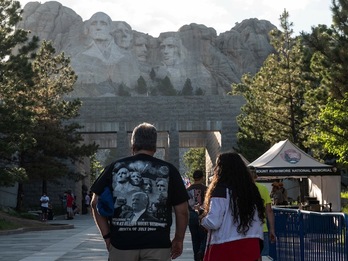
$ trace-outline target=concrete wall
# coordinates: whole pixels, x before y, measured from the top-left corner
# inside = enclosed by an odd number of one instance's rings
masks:
[[[15,208],[17,203],[17,198],[18,184],[13,185],[15,186],[9,187],[0,187],[0,206],[5,206]]]
[[[130,151],[130,134],[135,126],[143,122],[148,122],[154,124],[160,134],[157,146],[165,148],[166,154],[165,158],[178,167],[179,161],[178,157],[179,153],[179,147],[207,147],[212,161],[215,162],[216,155],[220,151],[231,150],[236,144],[237,139],[236,134],[238,127],[236,121],[236,116],[240,114],[240,108],[245,101],[239,96],[182,96],[178,97],[158,96],[153,97],[115,97],[81,98],[83,104],[78,122],[85,127],[81,130],[89,141],[94,141],[103,148],[116,145],[117,149],[117,157],[129,155]]]

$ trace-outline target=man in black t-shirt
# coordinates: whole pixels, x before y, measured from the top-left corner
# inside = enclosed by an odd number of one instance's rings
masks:
[[[207,188],[203,183],[203,171],[199,170],[195,170],[193,174],[194,183],[187,189],[190,198],[189,201],[189,228],[191,235],[192,242],[194,255],[194,261],[202,261],[204,256],[207,234],[205,230],[200,226],[199,220],[199,216],[203,211],[202,206],[203,208],[204,199]]]
[[[177,169],[171,164],[153,156],[156,150],[157,134],[156,128],[152,124],[144,123],[134,128],[131,140],[132,144],[133,156],[120,159],[107,166],[91,188],[94,194],[92,201],[94,219],[105,241],[109,254],[109,261],[127,260],[138,261],[151,259],[165,261],[174,259],[181,255],[183,250],[183,242],[188,221],[188,195],[181,177]],[[113,201],[115,206],[113,216],[109,217],[102,216],[98,211],[98,198],[107,186],[112,190]],[[125,171],[126,168],[128,173],[136,173],[131,181],[131,175],[126,176],[128,186],[121,189],[113,183],[120,174],[120,170]],[[175,237],[170,240],[170,230],[172,223],[172,208],[174,208],[176,226]],[[154,186],[151,190],[145,187],[143,182],[157,183],[161,180],[161,186]]]

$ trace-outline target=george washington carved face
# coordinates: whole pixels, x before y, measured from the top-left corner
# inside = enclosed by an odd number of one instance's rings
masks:
[[[103,41],[110,40],[112,36],[110,34],[112,30],[111,25],[112,20],[109,16],[104,13],[100,12],[98,12],[93,15],[90,19],[87,24],[87,31],[88,33],[91,37],[92,38],[97,41]]]

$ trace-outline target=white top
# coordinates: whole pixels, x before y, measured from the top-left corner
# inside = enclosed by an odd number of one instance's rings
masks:
[[[211,197],[210,209],[207,215],[202,219],[201,224],[204,228],[208,229],[208,239],[210,236],[210,240],[209,244],[220,244],[237,240],[249,238],[258,238],[263,239],[263,227],[262,223],[259,218],[257,210],[255,211],[254,220],[251,226],[245,235],[237,232],[237,228],[238,224],[233,223],[232,209],[230,207],[230,196],[227,188],[225,197]]]
[[[41,204],[41,207],[44,207],[48,208],[49,198],[48,196],[44,195],[45,196],[41,196],[40,200]]]

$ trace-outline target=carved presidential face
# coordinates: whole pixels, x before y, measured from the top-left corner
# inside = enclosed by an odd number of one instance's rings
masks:
[[[152,181],[148,178],[144,178],[143,181],[143,188],[144,192],[149,193],[147,194],[152,193],[152,186],[153,188]]]
[[[166,180],[160,179],[156,182],[156,184],[158,191],[162,193],[162,192],[166,192],[167,190],[167,185],[165,181]]]
[[[132,43],[133,38],[133,34],[131,28],[126,24],[122,22],[118,22],[116,26],[116,41],[117,45],[121,47],[126,49],[130,47]]]
[[[88,25],[89,23],[88,31],[89,35],[95,40],[103,41],[111,39],[111,33],[110,35],[111,29],[111,21],[110,17],[103,13],[95,13],[90,19]]]
[[[116,181],[119,183],[125,183],[129,181],[129,177],[130,175],[129,170],[125,168],[121,168],[116,174]]]
[[[131,184],[135,186],[140,186],[142,179],[142,177],[140,173],[136,171],[132,171],[134,172],[131,172],[130,177]]]
[[[173,37],[168,37],[164,39],[161,44],[160,47],[164,62],[167,65],[174,65],[179,57],[179,50],[178,41]]]
[[[134,45],[135,52],[139,61],[146,61],[147,57],[147,41],[145,37],[142,36],[140,37],[135,38]]]

